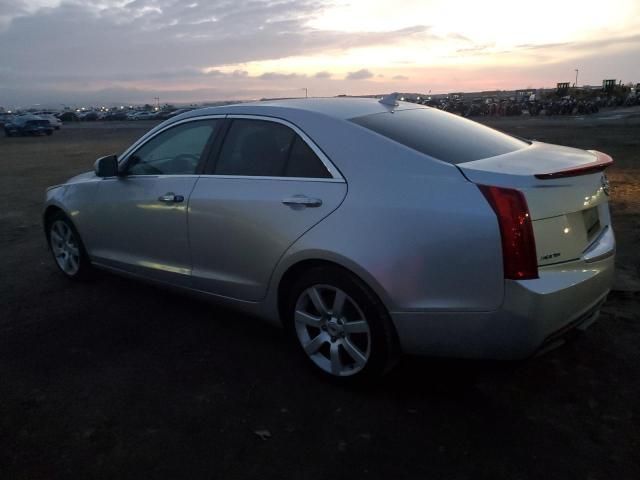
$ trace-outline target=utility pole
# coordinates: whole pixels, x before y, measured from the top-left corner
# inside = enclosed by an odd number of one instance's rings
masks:
[[[160,106],[159,102],[160,98],[157,96],[155,97],[153,97],[157,104],[157,110],[161,109],[160,108]]]
[[[576,75],[575,86],[577,89],[578,83],[578,77],[579,69],[575,69]]]
[[[308,98],[308,88],[304,87],[303,89],[305,92],[305,98]]]

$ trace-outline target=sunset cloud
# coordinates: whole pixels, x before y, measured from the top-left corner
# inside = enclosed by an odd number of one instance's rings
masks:
[[[371,78],[375,75],[372,72],[367,69],[360,69],[360,70],[352,72],[348,72],[346,76],[347,81],[348,80],[362,80]]]
[[[529,17],[532,28],[523,28],[518,2],[485,1],[465,4],[465,15],[460,15],[460,5],[445,0],[406,0],[399,9],[396,2],[381,0],[336,2],[329,0],[229,0],[212,2],[171,0],[18,0],[2,3],[0,18],[0,105],[51,102],[72,102],[79,98],[118,102],[122,100],[146,102],[155,95],[173,101],[260,98],[264,96],[296,96],[304,86],[310,95],[369,94],[396,90],[400,81],[403,89],[416,92],[547,86],[566,80],[577,67],[583,82],[599,84],[603,77],[640,81],[640,33],[640,4],[627,0],[612,0],[603,10],[601,2],[540,0]],[[537,12],[547,12],[536,21]]]

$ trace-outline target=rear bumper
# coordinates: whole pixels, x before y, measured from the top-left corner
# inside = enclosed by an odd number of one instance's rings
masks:
[[[525,358],[552,346],[565,333],[573,328],[586,327],[596,319],[600,308],[612,286],[615,258],[612,251],[610,255],[596,261],[586,262],[582,260],[540,269],[540,279],[520,281],[505,281],[505,295],[502,307],[492,312],[395,312],[391,314],[404,353],[464,358],[515,359]]]

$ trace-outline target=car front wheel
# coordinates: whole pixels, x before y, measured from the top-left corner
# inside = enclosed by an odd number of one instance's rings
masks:
[[[67,277],[75,279],[84,279],[90,274],[91,267],[79,234],[69,220],[62,212],[55,213],[48,223],[48,236],[49,246],[57,266]]]
[[[349,272],[336,267],[319,267],[308,272],[295,283],[289,302],[288,315],[288,327],[299,351],[315,370],[327,377],[339,382],[352,383],[379,377],[394,365],[398,351],[395,332],[385,308],[372,291],[359,279]]]

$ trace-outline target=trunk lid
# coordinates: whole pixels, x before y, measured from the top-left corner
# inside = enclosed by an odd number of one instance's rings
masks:
[[[602,153],[534,142],[528,147],[511,153],[457,165],[464,175],[473,183],[518,189],[525,195],[531,218],[536,246],[538,265],[543,266],[579,259],[610,225],[608,205],[608,184],[602,170],[612,163],[610,157]]]

